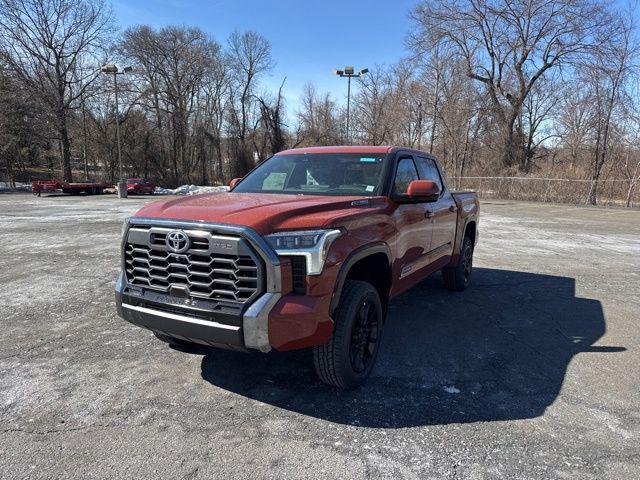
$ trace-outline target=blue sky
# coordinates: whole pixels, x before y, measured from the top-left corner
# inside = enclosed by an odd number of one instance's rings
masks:
[[[307,81],[312,81],[320,91],[327,91],[340,100],[346,96],[346,80],[333,76],[332,69],[352,65],[358,68],[393,63],[406,54],[404,40],[410,26],[407,13],[418,0],[327,0],[323,1],[307,0],[238,0],[114,0],[113,7],[119,24],[124,27],[140,24],[146,24],[156,27],[172,24],[198,26],[222,44],[233,30],[256,30],[271,42],[274,59],[277,63],[270,76],[263,80],[266,89],[275,90],[286,75],[285,92],[290,109],[296,109],[296,99]]]

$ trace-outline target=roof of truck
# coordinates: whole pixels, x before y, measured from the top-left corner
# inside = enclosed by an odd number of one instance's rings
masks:
[[[333,146],[311,147],[290,149],[278,153],[280,155],[298,154],[339,153],[364,153],[368,154],[375,153],[389,153],[393,147],[391,146],[365,146],[359,145],[357,146]]]

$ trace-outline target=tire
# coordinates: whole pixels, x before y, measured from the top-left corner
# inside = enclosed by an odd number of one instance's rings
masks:
[[[442,269],[443,280],[446,288],[453,291],[464,291],[469,285],[472,272],[473,260],[473,254],[474,246],[472,240],[467,236],[465,236],[462,245],[459,261],[457,267],[446,267]]]
[[[323,383],[342,389],[353,389],[362,384],[370,375],[376,360],[382,335],[383,312],[379,296],[376,290],[371,284],[362,281],[348,280],[345,284],[341,296],[340,302],[334,316],[334,329],[331,341],[323,345],[315,346],[313,350],[314,365],[317,374]]]
[[[194,348],[197,344],[184,340],[179,339],[171,336],[162,334],[154,331],[154,335],[160,340],[165,343],[169,344],[170,346],[174,346],[182,348]]]

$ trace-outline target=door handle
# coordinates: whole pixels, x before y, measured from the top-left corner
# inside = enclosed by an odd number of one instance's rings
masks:
[[[426,219],[427,218],[433,218],[435,214],[434,213],[433,211],[429,210],[427,210],[424,215]]]
[[[449,207],[449,211],[454,213],[457,212],[457,208],[456,205],[452,205]]]

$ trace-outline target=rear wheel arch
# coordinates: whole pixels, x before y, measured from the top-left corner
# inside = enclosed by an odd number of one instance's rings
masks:
[[[344,285],[347,280],[357,280],[366,282],[374,286],[378,293],[384,312],[387,306],[392,282],[391,267],[391,255],[389,247],[383,242],[365,245],[357,249],[350,254],[344,262],[338,275],[331,303],[330,312],[333,315],[339,304]]]

